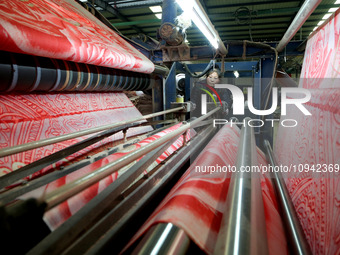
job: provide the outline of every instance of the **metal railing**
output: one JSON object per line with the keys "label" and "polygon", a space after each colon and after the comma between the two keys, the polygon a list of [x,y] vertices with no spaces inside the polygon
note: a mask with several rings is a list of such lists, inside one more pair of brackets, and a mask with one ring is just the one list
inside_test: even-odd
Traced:
{"label": "metal railing", "polygon": [[89,187],[102,179],[112,174],[117,171],[121,168],[144,155],[177,136],[181,135],[187,130],[195,126],[196,124],[212,115],[221,109],[218,107],[206,114],[196,119],[189,123],[184,121],[181,126],[175,130],[148,144],[135,150],[112,162],[82,177],[59,188],[47,194],[46,195],[43,200],[47,203],[47,210],[57,205],[71,197],[76,194]]}
{"label": "metal railing", "polygon": [[[113,244],[116,251],[122,249],[126,244],[121,239],[131,224],[135,224],[134,220],[144,209],[146,204],[151,203],[157,195],[170,181],[180,170],[193,154],[197,153],[200,149],[211,137],[214,133],[215,128],[211,125],[198,134],[191,138],[188,142],[189,145],[184,145],[153,174],[149,176],[140,186],[129,195],[120,197],[122,190],[125,190],[141,173],[166,147],[173,143],[173,138],[146,155],[108,187],[94,198],[67,221],[67,223],[58,228],[54,231],[35,247],[27,254],[60,254],[63,250],[67,248],[68,254],[80,253],[84,254],[90,248],[87,254],[103,254],[108,253],[107,248],[112,251],[113,250],[107,247]],[[176,244],[169,246],[165,244],[171,251],[179,251],[186,248],[189,240],[185,235],[183,231],[176,231],[173,227],[171,233],[178,233],[172,236],[176,238]],[[94,245],[93,241],[100,237],[99,232],[105,233]],[[123,239],[127,242],[132,236]],[[108,213],[103,215],[103,211]],[[116,205],[118,200],[121,201]],[[160,249],[164,251],[164,247]]]}

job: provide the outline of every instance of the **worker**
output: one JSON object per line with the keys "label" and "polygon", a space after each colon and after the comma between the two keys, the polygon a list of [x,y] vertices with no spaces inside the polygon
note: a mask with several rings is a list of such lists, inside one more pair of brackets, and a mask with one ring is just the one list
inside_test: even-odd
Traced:
{"label": "worker", "polygon": [[202,94],[207,94],[206,99],[207,97],[207,111],[211,110],[211,106],[221,106],[221,103],[225,105],[222,107],[223,113],[221,117],[227,119],[227,116],[230,110],[232,105],[232,101],[231,92],[227,89],[219,88],[215,88],[215,84],[221,84],[221,73],[219,69],[213,68],[215,69],[210,69],[203,80],[199,80],[198,82],[194,83],[194,87],[192,88],[191,95],[191,102],[193,103],[194,109],[191,115],[193,117],[197,117],[201,115],[202,110],[201,106],[202,98]]}

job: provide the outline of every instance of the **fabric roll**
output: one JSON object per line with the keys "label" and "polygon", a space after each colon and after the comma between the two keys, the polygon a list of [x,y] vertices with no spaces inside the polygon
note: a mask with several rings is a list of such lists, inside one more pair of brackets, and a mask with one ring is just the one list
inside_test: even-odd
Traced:
{"label": "fabric roll", "polygon": [[[138,159],[117,171],[76,195],[45,213],[44,218],[45,221],[52,231],[63,223],[93,198],[102,191],[133,165],[141,159]],[[120,151],[97,161],[72,173],[46,185],[25,195],[24,198],[33,197],[38,198],[60,187],[96,170],[97,169],[122,157],[127,154],[152,142],[177,129],[182,124],[178,124],[167,129],[149,137],[137,143],[127,147]],[[144,174],[146,174],[163,161],[183,145],[183,136],[180,136],[175,142],[156,159],[148,168],[144,170]],[[187,133],[186,139],[189,140],[195,133],[193,130]]]}
{"label": "fabric roll", "polygon": [[298,86],[309,89],[339,88],[340,69],[339,68],[340,46],[340,10],[338,10],[314,32],[308,40],[306,48],[301,73],[301,78]]}
{"label": "fabric roll", "polygon": [[[169,222],[184,230],[187,235],[206,253],[212,254],[214,250],[225,206],[230,181],[231,173],[227,171],[217,171],[216,169],[235,165],[239,140],[239,129],[235,127],[224,126],[209,143],[178,182],[140,230],[131,241],[130,244],[135,241],[153,225],[159,223]],[[278,207],[271,181],[264,176],[261,180],[262,193],[263,197],[266,221],[266,226],[269,250],[270,254],[288,254],[286,241],[282,223],[279,214]],[[258,164],[266,165],[267,163],[262,152],[258,149]],[[215,171],[207,170],[209,167],[215,167]]]}
{"label": "fabric roll", "polygon": [[14,0],[0,1],[0,50],[64,60],[108,67],[145,73],[151,73],[154,69],[154,64],[146,57],[122,38],[115,32],[101,22],[94,16],[74,0],[32,0],[28,1]]}
{"label": "fabric roll", "polygon": [[[89,93],[83,94],[69,93],[67,94],[45,94],[15,95],[0,95],[0,149],[62,135],[117,122],[140,117],[142,116],[132,103],[124,93]],[[3,175],[67,147],[81,141],[89,136],[75,138],[54,144],[0,158],[0,175]],[[43,169],[29,177],[30,179],[50,171],[61,166],[74,159],[85,155],[95,149],[119,140],[123,138],[122,132],[119,132],[66,158],[50,166]],[[149,126],[143,127],[130,128],[127,133],[127,137],[147,132],[153,129]]]}
{"label": "fabric roll", "polygon": [[312,115],[307,117],[293,105],[287,107],[287,115],[281,118],[281,122],[287,120],[296,120],[297,126],[288,128],[280,126],[277,134],[274,151],[279,165],[287,166],[293,170],[282,173],[298,216],[313,254],[336,254],[340,252],[340,243],[339,239],[340,233],[340,175],[339,171],[340,161],[340,109],[339,105],[340,99],[340,89],[314,89],[310,91],[312,96],[310,102],[304,104],[306,108]]}
{"label": "fabric roll", "polygon": [[0,94],[19,93],[37,93],[37,91],[48,93],[53,91],[61,93],[66,92],[99,92],[138,90],[144,91],[151,88],[151,75],[147,74],[128,71],[105,67],[85,64],[68,61],[35,56],[24,54],[13,53],[5,51],[0,51],[0,79],[1,83],[0,90]]}
{"label": "fabric roll", "polygon": [[[299,87],[310,90],[311,98],[309,102],[303,104],[312,115],[305,115],[293,105],[289,105],[287,109],[287,115],[281,117],[281,122],[288,119],[297,121],[295,127],[287,128],[280,126],[277,134],[274,151],[278,164],[291,167],[292,171],[288,173],[283,173],[292,201],[313,254],[340,254],[340,175],[339,171],[340,159],[340,62],[340,10],[338,10],[321,26],[310,37],[307,43]],[[298,95],[291,94],[288,98],[298,98]]]}

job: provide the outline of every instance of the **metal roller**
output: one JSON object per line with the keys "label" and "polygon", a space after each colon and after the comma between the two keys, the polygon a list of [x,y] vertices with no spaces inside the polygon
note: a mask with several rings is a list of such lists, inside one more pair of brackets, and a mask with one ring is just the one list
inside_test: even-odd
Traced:
{"label": "metal roller", "polygon": [[18,91],[22,92],[43,91],[47,92],[54,91],[62,92],[63,91],[72,91],[76,92],[87,91],[112,91],[145,90],[150,88],[150,75],[146,74],[97,66],[61,60],[22,54],[10,53],[11,52],[0,51],[0,80],[2,81],[0,89],[0,93],[16,92]]}
{"label": "metal roller", "polygon": [[[225,254],[268,254],[267,232],[266,230],[264,206],[261,188],[260,174],[256,172],[250,172],[242,171],[242,168],[249,167],[257,165],[257,155],[254,131],[252,127],[248,125],[241,128],[240,140],[238,148],[236,166],[237,172],[233,173],[231,181],[229,186],[225,209],[222,220],[214,252],[215,255]],[[251,118],[244,118],[247,121]]]}
{"label": "metal roller", "polygon": [[[281,210],[281,215],[284,225],[289,246],[290,253],[298,255],[307,255],[312,254],[312,252],[305,235],[291,198],[283,177],[282,173],[273,171],[272,174],[272,183],[275,190],[277,200]],[[264,143],[267,154],[268,162],[273,166],[278,166],[269,141],[265,139]]]}

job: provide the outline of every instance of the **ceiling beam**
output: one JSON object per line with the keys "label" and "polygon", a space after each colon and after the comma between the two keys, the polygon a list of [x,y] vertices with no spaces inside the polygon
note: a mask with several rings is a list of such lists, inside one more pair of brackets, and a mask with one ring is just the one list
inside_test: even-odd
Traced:
{"label": "ceiling beam", "polygon": [[[268,20],[269,22],[273,19],[286,18],[291,18],[291,15],[285,15],[277,16],[280,14],[291,12],[290,13],[298,12],[300,8],[298,7],[296,8],[287,8],[273,9],[261,10],[257,16],[252,17],[253,20]],[[160,20],[156,19],[147,19],[149,20],[129,21],[116,23],[112,23],[113,25],[118,26],[130,26],[135,25],[155,23],[158,27]],[[234,21],[235,19],[232,12],[228,13],[220,14],[210,14],[209,17],[211,18],[212,22],[219,22]],[[318,14],[324,14],[324,12],[320,11],[320,10],[324,9],[322,10],[328,9],[332,7],[339,7],[336,5],[324,5],[323,7],[322,5],[319,11],[313,13],[311,16]],[[215,20],[220,17],[224,17],[225,19],[219,20]],[[264,16],[266,15],[271,15],[264,18],[260,17],[260,16]],[[136,15],[127,16],[130,18],[131,17],[136,17]],[[220,26],[216,25],[215,27],[216,29]],[[229,17],[231,18],[225,18],[226,17],[230,16]],[[111,16],[110,18],[108,18],[110,21]],[[151,12],[150,15],[152,15]],[[270,14],[275,14],[273,15]]]}
{"label": "ceiling beam", "polygon": [[[272,22],[263,24],[264,23],[253,23],[252,25],[253,27],[271,25],[282,25],[286,24],[288,25],[289,20],[285,21],[277,21],[273,22],[274,19],[272,19]],[[311,26],[315,26],[316,23],[320,21],[320,19],[308,19],[306,23],[304,24],[308,24]],[[228,29],[229,26],[233,26],[236,24],[230,24],[226,25],[224,24],[222,25],[216,25],[215,28],[220,30],[227,29]],[[151,29],[157,29],[158,27],[158,25],[152,25],[150,26],[143,26],[144,30],[144,32],[148,32]],[[191,30],[187,30],[189,34],[190,33],[202,33],[195,27],[193,27],[189,29]],[[236,26],[241,27],[248,27],[248,25],[246,24],[239,24]],[[123,28],[119,30],[122,32],[123,32],[127,30],[131,30],[131,28]],[[282,17],[277,17],[275,18],[279,19]]]}
{"label": "ceiling beam", "polygon": [[[251,11],[256,14],[258,14],[254,17],[258,16],[261,16],[275,14],[275,15],[279,14],[288,13],[292,13],[296,12],[301,8],[297,7],[292,7],[294,8],[284,8],[268,9]],[[340,4],[335,5],[333,4],[322,4],[324,5],[319,5],[317,9],[313,12],[313,14],[317,14],[318,13],[323,14],[324,10],[328,10],[330,8],[336,7],[340,7]],[[217,14],[211,14],[210,12],[209,16],[212,20],[216,18],[224,17],[229,16],[232,14],[232,17],[235,12],[227,12],[229,13]],[[127,16],[129,18],[141,17],[145,16],[145,13],[138,13],[140,14],[135,14]],[[107,19],[111,19],[115,17],[113,17],[107,17]],[[150,12],[150,16],[154,13]]]}
{"label": "ceiling beam", "polygon": [[[117,8],[122,10],[129,9],[134,8],[132,9],[148,7],[158,5],[162,5],[163,1],[164,0],[144,0],[146,1],[140,0],[136,1],[135,0],[133,4],[125,3],[116,3],[116,6]],[[113,3],[114,1],[110,0],[112,1],[107,1],[105,2]]]}
{"label": "ceiling beam", "polygon": [[[109,4],[106,1],[102,0],[93,0],[96,5],[100,7],[105,11],[107,11],[111,13],[117,17],[121,20],[126,22],[131,21],[123,15],[116,9],[114,8]],[[132,24],[132,28],[138,33],[143,33],[143,31],[139,28],[137,26],[133,26]]]}
{"label": "ceiling beam", "polygon": [[[252,13],[252,18],[254,18],[269,15],[277,15],[281,14],[292,13],[296,14],[300,9],[300,7],[296,7],[292,8],[284,8],[268,9],[251,11]],[[234,14],[236,12],[227,12],[229,13],[214,14],[210,14],[209,16],[212,20],[215,19],[228,17],[235,17]],[[336,5],[332,4],[334,5],[321,5],[319,9],[314,11],[313,14],[324,14],[326,9],[327,10],[334,7],[339,7],[340,5],[340,4]],[[241,15],[238,17],[247,16],[245,15]]]}
{"label": "ceiling beam", "polygon": [[[281,22],[273,22],[266,24],[260,24],[262,23],[252,25],[252,30],[271,28],[275,27],[276,28],[281,28],[282,26],[289,25],[288,22],[290,21],[284,22],[279,21]],[[243,25],[239,25],[234,29],[233,30],[233,26],[215,26],[215,27],[219,32],[230,31],[249,31],[248,27],[249,26],[245,24]],[[319,19],[315,19],[313,20],[309,20],[303,25],[303,29],[307,32],[307,31],[311,32],[312,30],[316,25],[315,23],[319,21]],[[158,27],[159,26],[147,26],[149,27],[144,27],[144,33],[147,35],[151,35],[149,34],[155,32]],[[187,31],[187,35],[189,36],[198,34],[199,35],[202,33],[195,27]],[[119,30],[126,35],[132,35],[136,33],[132,31],[131,32],[131,28],[123,28]],[[237,27],[244,27],[244,29],[240,29]]]}
{"label": "ceiling beam", "polygon": [[159,26],[161,22],[161,20],[156,18],[156,19],[139,20],[123,22],[116,23],[112,23],[115,27],[128,26],[138,25],[145,24],[157,24]]}
{"label": "ceiling beam", "polygon": [[[281,6],[282,2],[280,1],[268,1],[264,2],[251,2],[241,3],[233,4],[215,5],[208,5],[207,8],[212,9],[219,9],[224,8],[239,7],[248,6],[261,5],[276,4],[280,4]],[[299,0],[287,0],[283,2],[286,3],[295,2],[299,2]]]}
{"label": "ceiling beam", "polygon": [[[264,29],[252,30],[252,35],[255,34],[262,34],[265,32],[267,33],[265,34],[276,33],[280,33],[286,29],[284,28],[280,28],[282,29]],[[243,30],[239,31],[225,31],[220,33],[221,36],[226,35],[224,36],[235,35],[247,35],[249,34],[249,30]],[[187,36],[188,40],[191,38],[202,38],[198,35],[189,35]]]}

